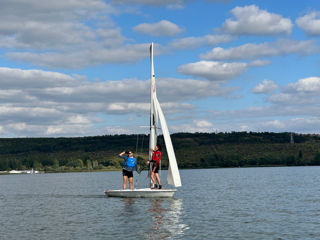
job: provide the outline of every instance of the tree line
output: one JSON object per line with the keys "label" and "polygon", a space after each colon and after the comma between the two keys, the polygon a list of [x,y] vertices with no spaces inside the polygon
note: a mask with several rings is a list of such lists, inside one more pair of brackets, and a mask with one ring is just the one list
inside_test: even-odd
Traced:
{"label": "tree line", "polygon": [[[292,133],[286,132],[282,133],[262,132],[233,132],[229,133],[177,133],[171,135],[179,168],[205,168],[228,167],[275,166],[297,166],[320,165],[320,153],[319,149],[320,135],[312,134],[293,134],[294,143],[290,143]],[[117,156],[123,150],[133,150],[138,158],[138,162],[143,168],[148,158],[148,151],[149,135],[106,135],[102,136],[66,138],[0,138],[0,172],[13,169],[20,170],[30,169],[41,170],[46,172],[112,170],[121,168],[123,160]],[[162,136],[157,141],[163,145],[162,167],[165,168],[169,165]]]}

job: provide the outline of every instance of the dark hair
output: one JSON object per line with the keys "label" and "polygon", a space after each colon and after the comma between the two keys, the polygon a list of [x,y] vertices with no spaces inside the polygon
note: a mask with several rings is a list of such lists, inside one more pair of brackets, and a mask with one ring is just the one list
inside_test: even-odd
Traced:
{"label": "dark hair", "polygon": [[129,150],[125,152],[125,154],[129,154],[130,152],[133,153],[133,151]]}
{"label": "dark hair", "polygon": [[159,151],[163,150],[162,149],[161,145],[159,144],[155,145],[157,146]]}

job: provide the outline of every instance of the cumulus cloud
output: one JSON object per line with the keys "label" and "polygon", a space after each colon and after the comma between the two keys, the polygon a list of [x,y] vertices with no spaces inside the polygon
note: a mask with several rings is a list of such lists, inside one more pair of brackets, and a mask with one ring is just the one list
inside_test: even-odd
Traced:
{"label": "cumulus cloud", "polygon": [[31,89],[40,88],[44,88],[62,86],[66,87],[67,86],[74,86],[77,82],[77,78],[64,74],[56,72],[52,72],[39,70],[26,70],[11,68],[4,67],[0,67],[0,87],[3,91],[3,89],[18,89],[33,88]]}
{"label": "cumulus cloud", "polygon": [[268,43],[254,44],[250,43],[228,49],[224,49],[220,47],[214,48],[210,51],[204,54],[200,55],[201,58],[207,60],[230,60],[249,59],[265,57],[270,57],[275,56],[292,54],[307,55],[318,53],[320,49],[313,40],[300,41],[296,41],[284,39],[280,39],[275,42]]}
{"label": "cumulus cloud", "polygon": [[142,33],[147,35],[154,36],[173,36],[181,33],[184,30],[177,25],[169,21],[165,20],[162,20],[156,23],[143,23],[138,25],[133,28],[134,31]]}
{"label": "cumulus cloud", "polygon": [[202,119],[197,119],[195,120],[194,120],[189,123],[182,124],[170,126],[171,133],[172,132],[189,132],[193,133],[198,132],[211,132],[219,130],[210,122],[210,121]]}
{"label": "cumulus cloud", "polygon": [[290,19],[282,17],[281,15],[267,12],[269,11],[259,9],[259,7],[255,5],[251,5],[247,6],[241,7],[236,7],[231,10],[232,15],[234,16],[235,20],[231,19],[227,19],[224,23],[222,29],[226,32],[237,35],[269,35],[286,34],[290,34],[292,29],[293,25]]}
{"label": "cumulus cloud", "polygon": [[171,48],[179,50],[196,48],[200,47],[204,45],[208,45],[211,46],[231,41],[233,38],[229,35],[206,35],[202,37],[188,37],[184,38],[176,39],[169,43],[169,45]]}
{"label": "cumulus cloud", "polygon": [[[319,106],[320,97],[320,77],[312,76],[314,77],[302,78],[295,82],[287,84],[286,86],[282,87],[282,91],[279,93],[270,95],[267,99],[270,102],[275,105],[288,106],[294,106],[298,109],[303,109],[303,111],[306,109],[310,109],[311,106]],[[315,115],[318,110],[312,109],[309,114]],[[303,114],[308,115],[306,112]]]}
{"label": "cumulus cloud", "polygon": [[6,0],[1,2],[0,17],[0,47],[7,48],[5,56],[11,60],[26,62],[39,66],[49,68],[79,68],[107,63],[122,63],[133,62],[144,58],[148,56],[148,44],[127,44],[128,39],[122,35],[121,30],[111,19],[112,14],[117,14],[117,9],[101,0],[81,0],[77,1],[69,0],[64,1],[60,0],[45,4],[40,0],[20,1],[16,0],[10,1]]}
{"label": "cumulus cloud", "polygon": [[[162,1],[156,0],[112,0],[112,3],[115,4],[134,4],[147,5],[156,7],[160,7],[165,6],[168,8],[175,9],[179,9],[184,8],[185,5],[190,2],[195,1],[193,0],[160,0]],[[206,0],[209,2],[226,3],[232,1],[230,0]]]}
{"label": "cumulus cloud", "polygon": [[0,35],[2,39],[0,42],[0,46],[11,47],[41,49],[48,49],[70,47],[75,44],[80,44],[94,39],[96,33],[91,28],[87,26],[81,21],[89,18],[94,19],[101,13],[108,15],[116,11],[109,5],[100,0],[81,0],[77,1],[69,0],[63,1],[59,0],[51,3],[44,3],[38,0],[23,1],[13,0],[5,0],[1,2],[0,17]]}
{"label": "cumulus cloud", "polygon": [[164,0],[160,1],[156,0],[112,0],[112,3],[117,4],[139,4],[155,6],[155,7],[166,6],[169,8],[183,8],[186,2],[191,1],[189,0]]}
{"label": "cumulus cloud", "polygon": [[91,65],[98,65],[104,63],[124,63],[133,62],[145,58],[150,55],[147,49],[149,48],[149,44],[135,44],[133,45],[127,45],[119,47],[108,49],[100,49],[94,48],[90,50],[85,50],[62,52],[32,53],[34,52],[10,52],[6,54],[7,58],[14,60],[25,61],[42,67],[53,68],[66,68],[77,69],[85,67]]}
{"label": "cumulus cloud", "polygon": [[[307,133],[310,132],[315,133],[315,129],[319,128],[315,125],[320,122],[320,106],[304,105],[303,107],[291,106],[280,104],[274,104],[270,106],[256,107],[252,107],[236,110],[216,110],[212,111],[212,116],[207,117],[214,121],[214,126],[220,131],[228,131],[226,132],[235,131],[256,131],[258,132],[263,131],[278,132],[291,131],[303,133]],[[320,130],[316,131],[320,134]]]}
{"label": "cumulus cloud", "polygon": [[275,82],[274,82],[266,79],[264,80],[252,89],[252,92],[255,93],[259,94],[263,93],[264,94],[272,92],[279,87],[278,86]]}
{"label": "cumulus cloud", "polygon": [[237,62],[229,63],[210,61],[201,61],[199,62],[191,63],[180,66],[178,69],[179,72],[186,75],[190,75],[196,77],[201,77],[213,81],[222,81],[229,80],[235,78],[239,76],[246,71],[249,67],[254,66],[263,66],[269,63],[268,62],[262,61],[257,61],[249,63],[245,63]]}
{"label": "cumulus cloud", "polygon": [[[149,81],[133,79],[127,79],[119,81],[98,81],[92,82],[81,76],[74,76],[60,73],[37,70],[27,70],[8,68],[0,68],[0,120],[3,133],[8,136],[11,132],[15,136],[37,136],[50,135],[54,136],[63,135],[96,134],[94,125],[105,121],[102,116],[120,116],[132,114],[145,116],[147,122],[149,110],[150,86]],[[157,94],[164,112],[168,114],[194,110],[195,106],[184,101],[199,99],[214,96],[226,96],[233,90],[218,84],[213,84],[208,81],[201,81],[190,79],[163,78],[157,80],[158,89]],[[128,94],[128,85],[133,86]]]}
{"label": "cumulus cloud", "polygon": [[[214,126],[221,131],[238,131],[242,129],[246,131],[271,131],[275,132],[290,131],[305,133],[320,133],[317,126],[320,120],[320,78],[314,76],[312,77],[304,78],[288,84],[279,88],[280,93],[272,94],[265,98],[264,97],[265,103],[261,106],[249,107],[233,110],[217,110],[213,108],[210,112],[213,115],[206,117],[214,122]],[[268,92],[268,87],[275,85],[270,81],[264,81],[256,87],[259,93]]]}
{"label": "cumulus cloud", "polygon": [[[315,115],[320,110],[319,106],[320,96],[320,77],[310,77],[301,79],[293,83],[290,83],[282,88],[282,92],[275,94],[270,95],[267,99],[270,102],[275,105],[287,106],[291,106],[296,108],[295,112],[296,111],[303,111],[304,115]],[[311,109],[311,107],[315,107],[315,109]]]}
{"label": "cumulus cloud", "polygon": [[304,78],[299,80],[295,83],[292,83],[288,85],[289,90],[296,92],[313,93],[320,93],[320,77],[307,77],[309,78]]}
{"label": "cumulus cloud", "polygon": [[311,12],[301,17],[296,20],[296,24],[302,29],[304,30],[306,34],[316,36],[320,36],[320,12],[318,11],[313,11],[315,12]]}
{"label": "cumulus cloud", "polygon": [[[295,118],[296,117],[289,119],[279,119],[261,122],[257,127],[271,131],[276,132],[289,132],[308,133],[312,133],[312,134],[316,133],[320,134],[320,130],[314,130],[319,128],[318,127],[320,122],[320,118],[317,117]],[[289,143],[289,138],[288,141]]]}

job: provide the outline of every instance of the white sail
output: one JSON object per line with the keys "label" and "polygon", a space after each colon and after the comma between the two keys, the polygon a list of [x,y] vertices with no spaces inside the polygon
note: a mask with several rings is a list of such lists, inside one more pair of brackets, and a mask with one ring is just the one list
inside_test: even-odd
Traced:
{"label": "white sail", "polygon": [[180,187],[181,185],[181,181],[179,172],[175,155],[171,139],[165,118],[160,105],[155,95],[154,97],[154,101],[159,117],[162,131],[164,138],[168,156],[169,161],[169,165],[167,179],[167,183],[172,185],[176,187]]}
{"label": "white sail", "polygon": [[[156,84],[154,71],[153,56],[153,42],[150,47],[151,74],[151,99],[150,122],[150,130],[149,149],[153,149],[157,142],[157,137],[158,119],[160,119],[161,128],[164,138],[168,156],[169,162],[168,172],[167,179],[167,183],[176,187],[181,187],[181,181],[176,159],[168,129],[165,118],[160,105],[157,99],[156,90]],[[152,151],[149,151],[149,158],[152,159]]]}

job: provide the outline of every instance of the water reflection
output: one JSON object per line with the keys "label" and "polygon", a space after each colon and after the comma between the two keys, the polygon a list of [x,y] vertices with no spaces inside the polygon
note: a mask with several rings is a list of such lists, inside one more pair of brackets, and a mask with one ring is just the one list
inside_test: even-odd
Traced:
{"label": "water reflection", "polygon": [[185,230],[188,228],[187,225],[183,224],[180,217],[181,216],[183,201],[180,199],[152,199],[150,208],[147,210],[150,215],[151,219],[151,225],[146,234],[146,239],[163,239],[181,237],[183,236]]}
{"label": "water reflection", "polygon": [[4,206],[6,204],[7,200],[6,196],[2,194],[0,194],[0,207]]}
{"label": "water reflection", "polygon": [[121,230],[122,237],[127,237],[131,239],[172,239],[183,238],[185,232],[188,228],[188,226],[182,222],[183,201],[180,199],[169,199],[127,198],[122,198],[120,202],[122,206],[114,223],[116,224],[117,229]]}
{"label": "water reflection", "polygon": [[131,198],[123,198],[122,200],[124,204],[124,212],[126,212],[126,215],[133,216],[135,214],[136,214],[134,205],[135,201],[135,199]]}

